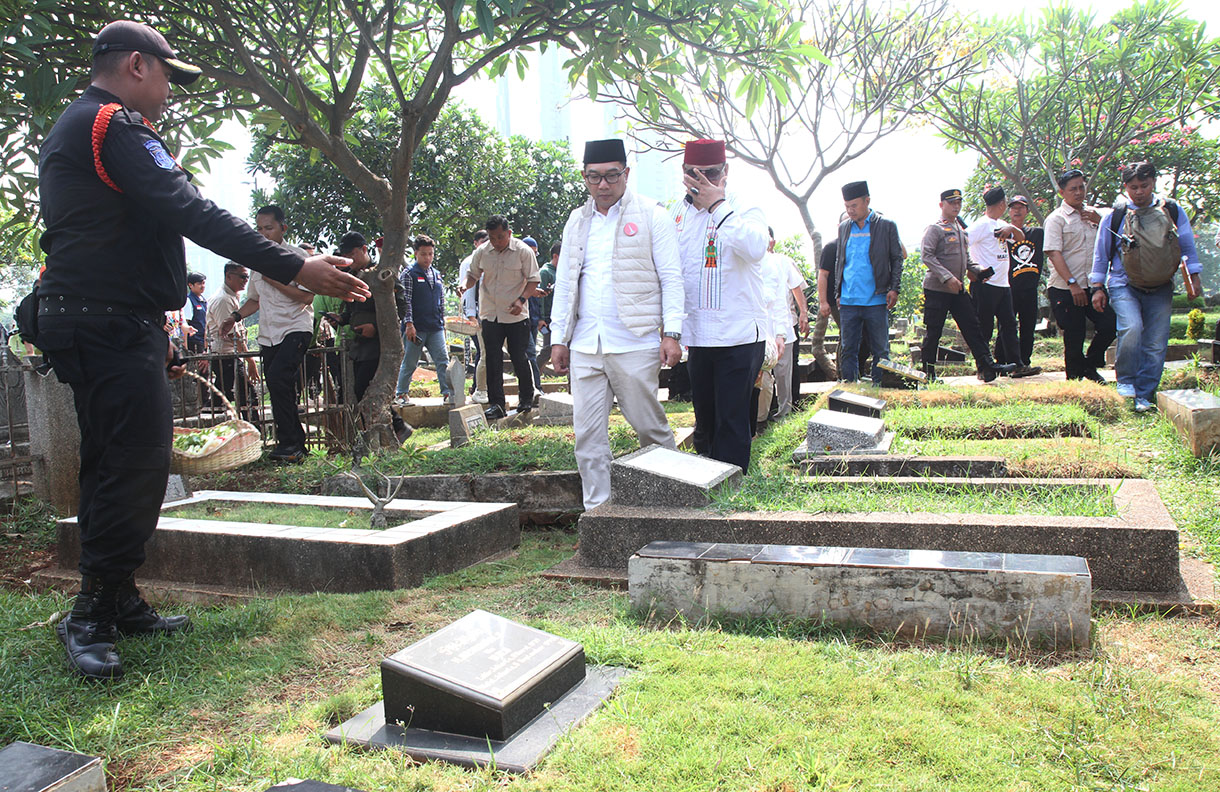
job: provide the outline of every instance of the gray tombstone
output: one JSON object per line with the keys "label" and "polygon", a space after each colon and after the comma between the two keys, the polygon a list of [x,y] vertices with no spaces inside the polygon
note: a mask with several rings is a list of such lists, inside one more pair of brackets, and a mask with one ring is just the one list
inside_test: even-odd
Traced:
{"label": "gray tombstone", "polygon": [[809,454],[870,454],[887,453],[894,434],[886,432],[884,422],[876,418],[824,409],[817,412],[807,423],[806,444]]}
{"label": "gray tombstone", "polygon": [[[35,458],[34,471],[34,491],[38,497],[48,501],[59,514],[75,514],[79,507],[80,437],[72,391],[69,385],[60,382],[54,373],[41,374],[32,368],[26,368],[24,374],[31,454]],[[39,364],[41,359],[31,359],[32,364]]]}
{"label": "gray tombstone", "polygon": [[429,730],[504,741],[585,679],[585,657],[582,645],[477,609],[466,616],[388,658],[380,663],[386,721]]}
{"label": "gray tombstone", "polygon": [[445,373],[451,386],[453,397],[453,407],[458,408],[465,405],[465,365],[463,361],[456,357],[451,357],[448,367]]}
{"label": "gray tombstone", "polygon": [[574,399],[571,393],[556,392],[558,393],[545,393],[540,396],[538,416],[536,422],[541,425],[556,426],[573,426],[574,414]]}
{"label": "gray tombstone", "polygon": [[450,447],[455,448],[466,445],[475,434],[488,428],[482,405],[476,404],[471,404],[449,410]]}
{"label": "gray tombstone", "polygon": [[266,792],[361,792],[353,788],[312,780],[304,780],[289,778],[269,788]]}
{"label": "gray tombstone", "polygon": [[1220,446],[1220,399],[1209,393],[1196,389],[1159,391],[1157,395],[1157,403],[1160,411],[1175,427],[1185,440],[1193,455],[1197,457],[1207,456]]}
{"label": "gray tombstone", "polygon": [[19,741],[11,744],[0,750],[0,790],[7,792],[106,792],[106,779],[101,759],[85,755]]}
{"label": "gray tombstone", "polygon": [[837,388],[829,394],[828,408],[834,411],[881,419],[888,403],[885,400],[866,396]]}
{"label": "gray tombstone", "polygon": [[163,499],[163,503],[169,503],[187,499],[193,496],[187,477],[179,474],[171,474],[168,479],[165,495]]}
{"label": "gray tombstone", "polygon": [[614,460],[611,465],[611,502],[618,506],[645,506],[700,507],[708,505],[714,492],[722,490],[733,491],[741,486],[742,472],[738,466],[656,445],[652,445]]}

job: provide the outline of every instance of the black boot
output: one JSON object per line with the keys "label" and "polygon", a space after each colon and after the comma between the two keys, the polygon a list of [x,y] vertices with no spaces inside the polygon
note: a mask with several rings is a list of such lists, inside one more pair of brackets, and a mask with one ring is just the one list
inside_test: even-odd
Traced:
{"label": "black boot", "polygon": [[926,376],[928,384],[936,380],[936,367],[934,363],[922,363],[922,369]]}
{"label": "black boot", "polygon": [[71,613],[56,625],[56,632],[67,651],[69,665],[78,673],[89,679],[104,680],[115,679],[122,676],[123,671],[120,658],[114,648],[118,636],[116,626],[116,600],[119,586],[115,583],[106,583],[95,577],[82,577],[81,589]]}
{"label": "black boot", "polygon": [[161,616],[142,598],[134,581],[133,576],[121,583],[118,591],[116,624],[119,633],[124,636],[155,634],[165,634],[190,631],[191,626],[187,615],[178,615],[166,617]]}

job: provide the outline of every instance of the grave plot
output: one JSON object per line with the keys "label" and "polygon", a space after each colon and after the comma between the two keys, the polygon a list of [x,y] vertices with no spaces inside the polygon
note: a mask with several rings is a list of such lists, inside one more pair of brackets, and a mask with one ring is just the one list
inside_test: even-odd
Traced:
{"label": "grave plot", "polygon": [[[745,512],[674,508],[662,502],[649,506],[616,504],[614,499],[580,517],[581,542],[572,569],[595,570],[609,580],[624,580],[627,560],[643,546],[654,541],[813,545],[839,547],[941,550],[951,552],[1074,555],[1087,559],[1095,588],[1126,592],[1182,592],[1177,529],[1152,483],[1140,480],[1025,480],[1010,478],[891,478],[882,482],[872,478],[845,477],[827,481],[829,487],[846,488],[837,504],[786,503],[773,492],[759,495]],[[953,509],[959,496],[978,500],[974,514]],[[895,492],[896,502],[881,503],[873,493],[882,484]],[[934,485],[937,489],[920,503],[908,503],[909,494]],[[1061,515],[1038,508],[1050,498],[1059,498]],[[1009,501],[1008,514],[996,514],[996,504]],[[790,490],[794,482],[780,480],[775,486]],[[816,481],[809,486],[811,498],[817,495]]]}
{"label": "grave plot", "polygon": [[[414,587],[429,576],[455,571],[517,546],[521,537],[516,505],[511,503],[476,503],[398,499],[386,505],[389,528],[374,531],[368,527],[372,505],[366,498],[260,493],[202,491],[189,498],[164,505],[157,529],[147,545],[147,560],[141,568],[142,577],[163,581],[263,590],[353,592]],[[75,517],[59,521],[58,561],[62,569],[75,569],[79,555],[79,529]]]}

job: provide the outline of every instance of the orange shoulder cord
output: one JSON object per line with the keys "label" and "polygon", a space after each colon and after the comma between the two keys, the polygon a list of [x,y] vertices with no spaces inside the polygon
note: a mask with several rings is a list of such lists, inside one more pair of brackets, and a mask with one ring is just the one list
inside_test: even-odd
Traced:
{"label": "orange shoulder cord", "polygon": [[[123,192],[109,176],[102,163],[101,156],[102,147],[110,121],[115,112],[123,108],[119,103],[109,103],[100,107],[92,127],[92,148],[95,170],[101,181],[117,192]],[[144,118],[144,123],[151,129],[152,125]]]}

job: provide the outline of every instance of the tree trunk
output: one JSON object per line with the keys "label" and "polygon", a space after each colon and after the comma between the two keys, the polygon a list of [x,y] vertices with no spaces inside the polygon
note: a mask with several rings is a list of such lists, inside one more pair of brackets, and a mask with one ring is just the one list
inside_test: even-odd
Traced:
{"label": "tree trunk", "polygon": [[395,284],[405,260],[405,251],[408,226],[405,213],[388,212],[383,218],[383,245],[375,276],[370,286],[376,306],[377,331],[380,342],[380,358],[378,368],[358,407],[361,423],[368,434],[369,453],[376,453],[380,449],[395,449],[398,445],[390,423],[389,405],[394,395],[399,370],[404,352],[395,300]]}

